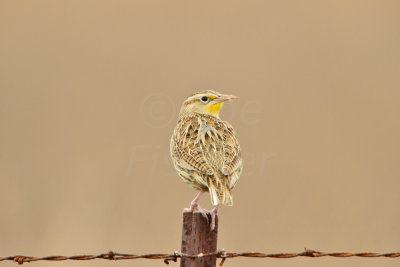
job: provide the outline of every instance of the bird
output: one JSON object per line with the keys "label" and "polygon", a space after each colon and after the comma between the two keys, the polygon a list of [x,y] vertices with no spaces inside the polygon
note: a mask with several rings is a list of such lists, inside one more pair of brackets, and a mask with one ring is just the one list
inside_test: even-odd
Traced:
{"label": "bird", "polygon": [[[230,123],[220,119],[219,114],[225,102],[239,98],[232,95],[225,95],[212,90],[206,90],[194,94],[190,96],[183,102],[180,110],[175,128],[170,141],[170,154],[174,166],[178,174],[184,182],[188,183],[194,188],[200,191],[192,201],[189,208],[185,208],[183,212],[192,212],[199,211],[208,220],[208,214],[211,215],[210,227],[211,231],[215,229],[215,217],[218,213],[220,204],[229,206],[233,206],[232,190],[238,182],[243,169],[243,163],[240,145],[235,131]],[[210,211],[201,208],[198,202],[201,196],[208,191],[214,208]]]}

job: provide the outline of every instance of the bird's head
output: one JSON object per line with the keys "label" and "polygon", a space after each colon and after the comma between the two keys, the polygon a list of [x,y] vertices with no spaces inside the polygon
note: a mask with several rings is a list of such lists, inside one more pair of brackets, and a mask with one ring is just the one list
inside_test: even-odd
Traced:
{"label": "bird's head", "polygon": [[227,101],[239,98],[232,95],[224,95],[214,91],[209,90],[196,93],[189,97],[183,102],[180,113],[180,116],[189,114],[194,112],[202,114],[212,115],[218,117],[223,104],[226,100]]}

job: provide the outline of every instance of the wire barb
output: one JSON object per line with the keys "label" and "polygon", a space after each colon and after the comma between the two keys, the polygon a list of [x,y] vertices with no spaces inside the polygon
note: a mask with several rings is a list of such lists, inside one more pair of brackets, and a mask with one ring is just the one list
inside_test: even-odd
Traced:
{"label": "wire barb", "polygon": [[164,260],[164,263],[168,265],[169,265],[169,261],[172,261],[177,262],[177,259],[181,257],[181,255],[176,251],[175,251],[172,257],[169,257]]}
{"label": "wire barb", "polygon": [[165,254],[159,253],[139,255],[131,254],[116,253],[112,251],[97,255],[86,255],[64,256],[54,256],[36,257],[19,255],[6,257],[0,257],[0,261],[14,261],[20,265],[26,262],[43,261],[54,261],[77,260],[92,260],[96,259],[115,260],[144,259],[163,259],[165,264],[169,264],[172,261],[177,262],[178,258],[197,258],[215,256],[222,259],[219,266],[222,266],[228,258],[244,257],[259,258],[274,258],[285,259],[297,257],[309,257],[314,258],[330,256],[331,257],[357,257],[374,258],[378,257],[395,258],[400,258],[400,252],[383,253],[369,252],[352,253],[348,252],[336,252],[326,253],[314,250],[306,249],[302,252],[298,253],[278,253],[270,254],[258,252],[245,252],[239,253],[227,252],[223,249],[216,252],[210,253],[202,253],[195,255],[191,255],[180,253],[176,251],[172,254]]}

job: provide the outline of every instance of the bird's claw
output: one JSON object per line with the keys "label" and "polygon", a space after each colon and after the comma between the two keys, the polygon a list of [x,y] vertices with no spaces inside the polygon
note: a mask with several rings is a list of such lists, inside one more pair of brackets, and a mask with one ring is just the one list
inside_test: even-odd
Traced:
{"label": "bird's claw", "polygon": [[201,214],[207,221],[208,222],[209,222],[208,215],[209,213],[210,215],[210,212],[206,210],[199,207],[198,206],[198,210]]}
{"label": "bird's claw", "polygon": [[215,213],[211,213],[211,218],[210,229],[211,233],[215,228]]}
{"label": "bird's claw", "polygon": [[217,206],[210,212],[211,218],[210,229],[212,232],[215,228],[215,224],[216,214],[218,214],[219,206]]}
{"label": "bird's claw", "polygon": [[208,214],[211,214],[211,212],[204,209],[200,207],[201,206],[197,204],[199,203],[191,203],[191,204],[190,208],[185,208],[184,207],[183,212],[196,212],[196,211],[200,212],[203,217],[209,222]]}
{"label": "bird's claw", "polygon": [[192,212],[196,211],[199,207],[198,203],[196,202],[192,202],[190,206],[190,208],[185,208],[184,207],[183,212]]}

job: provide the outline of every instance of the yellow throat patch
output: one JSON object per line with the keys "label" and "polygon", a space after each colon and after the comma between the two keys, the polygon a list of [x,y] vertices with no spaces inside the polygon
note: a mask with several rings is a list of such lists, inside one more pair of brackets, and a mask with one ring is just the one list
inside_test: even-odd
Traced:
{"label": "yellow throat patch", "polygon": [[218,103],[211,105],[207,105],[206,107],[206,111],[211,114],[214,115],[218,115],[222,107],[222,103]]}

